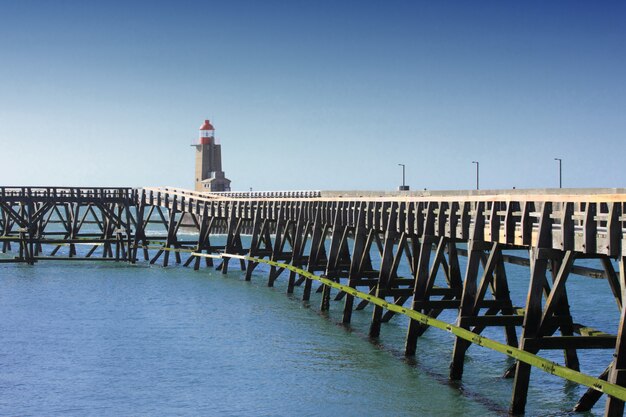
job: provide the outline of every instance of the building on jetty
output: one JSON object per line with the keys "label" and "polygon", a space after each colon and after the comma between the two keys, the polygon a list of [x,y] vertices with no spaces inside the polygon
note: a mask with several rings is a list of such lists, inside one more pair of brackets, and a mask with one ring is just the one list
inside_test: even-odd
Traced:
{"label": "building on jetty", "polygon": [[222,169],[221,154],[221,145],[219,140],[215,136],[215,129],[209,120],[205,120],[199,130],[199,136],[196,142],[191,145],[196,148],[195,157],[195,191],[219,192],[230,191],[230,185],[231,181],[225,177],[225,173]]}

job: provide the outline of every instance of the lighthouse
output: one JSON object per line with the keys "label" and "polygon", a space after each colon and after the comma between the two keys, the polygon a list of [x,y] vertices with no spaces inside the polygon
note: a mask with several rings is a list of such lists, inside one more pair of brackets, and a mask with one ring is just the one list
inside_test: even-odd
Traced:
{"label": "lighthouse", "polygon": [[225,173],[222,171],[221,154],[221,145],[218,139],[215,138],[215,129],[209,120],[205,120],[199,130],[199,136],[197,142],[191,145],[195,147],[195,190],[211,192],[230,191],[230,185],[231,181],[225,177]]}

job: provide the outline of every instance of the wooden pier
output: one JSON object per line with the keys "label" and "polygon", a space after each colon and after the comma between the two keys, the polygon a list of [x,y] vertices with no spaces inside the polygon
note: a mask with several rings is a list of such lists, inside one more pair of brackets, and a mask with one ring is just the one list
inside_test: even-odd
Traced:
{"label": "wooden pier", "polygon": [[[588,410],[606,393],[606,416],[623,415],[626,396],[626,349],[625,345],[626,241],[626,190],[563,190],[406,193],[402,195],[363,193],[329,193],[314,191],[275,193],[204,193],[168,188],[105,188],[0,187],[0,248],[17,253],[0,261],[33,263],[51,259],[101,259],[135,262],[139,259],[166,266],[172,261],[199,269],[201,265],[215,266],[225,274],[235,261],[250,280],[258,263],[269,263],[268,286],[284,275],[289,292],[302,285],[302,300],[309,300],[313,291],[322,291],[321,309],[342,308],[344,323],[350,323],[353,311],[373,304],[369,334],[373,338],[379,337],[385,323],[399,313],[410,316],[405,345],[406,356],[415,355],[419,338],[432,326],[448,330],[456,335],[450,369],[450,379],[462,379],[467,351],[473,343],[488,347],[518,359],[514,366],[502,372],[514,380],[510,411],[516,415],[525,412],[532,366],[591,387],[573,408],[578,411]],[[614,303],[622,314],[614,334],[601,333],[575,322],[570,311],[568,278],[574,274],[607,280],[607,305]],[[529,266],[529,283],[525,306],[514,305],[510,298],[507,270],[511,264]],[[615,355],[598,377],[580,374],[579,358],[590,349],[611,349]],[[508,349],[504,349],[480,335],[488,327],[502,328]],[[563,350],[565,370],[537,356],[543,350]],[[435,319],[445,310],[456,311],[457,321],[447,327]],[[597,259],[601,268],[596,269],[574,264],[579,259]],[[400,264],[408,266],[410,276],[398,276]],[[445,276],[445,285],[435,285],[437,274]],[[78,244],[87,245],[88,251],[76,251]],[[464,271],[460,266],[460,256],[467,258]]]}
{"label": "wooden pier", "polygon": [[[130,188],[79,188],[57,187],[0,187],[0,246],[5,253],[16,246],[19,255],[14,259],[0,259],[0,262],[25,262],[31,264],[40,260],[88,260],[97,257],[101,260],[111,260],[115,261],[128,260],[133,247],[133,240],[134,219],[131,210],[135,211],[137,199],[137,190]],[[83,256],[79,256],[76,249],[78,245],[87,245],[91,249]],[[52,245],[53,249],[47,255],[43,253],[43,245]],[[67,246],[67,253],[63,256],[59,255],[60,249]]]}

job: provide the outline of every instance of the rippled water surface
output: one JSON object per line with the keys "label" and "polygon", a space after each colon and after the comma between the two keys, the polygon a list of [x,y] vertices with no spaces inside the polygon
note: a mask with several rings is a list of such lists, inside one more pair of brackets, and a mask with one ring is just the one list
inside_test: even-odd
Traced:
{"label": "rippled water surface", "polygon": [[[419,341],[416,361],[404,361],[401,352],[407,321],[401,316],[384,325],[379,345],[369,342],[366,337],[371,310],[355,311],[351,330],[339,325],[342,303],[333,302],[329,316],[319,313],[319,294],[314,294],[310,306],[300,301],[300,288],[294,296],[285,296],[284,275],[274,288],[266,288],[266,273],[260,266],[251,282],[245,282],[240,271],[232,270],[226,277],[210,269],[194,270],[176,266],[168,268],[105,263],[42,262],[35,266],[0,264],[0,415],[213,415],[236,416],[478,416],[506,414],[513,382],[499,378],[511,361],[496,353],[475,347],[470,348],[463,384],[450,384],[446,379],[453,341],[449,335],[432,329]],[[566,415],[584,389],[534,370],[528,415]],[[590,363],[586,371],[599,374],[610,359],[610,352]],[[528,283],[520,278],[521,293]],[[604,293],[602,300],[613,302]]]}

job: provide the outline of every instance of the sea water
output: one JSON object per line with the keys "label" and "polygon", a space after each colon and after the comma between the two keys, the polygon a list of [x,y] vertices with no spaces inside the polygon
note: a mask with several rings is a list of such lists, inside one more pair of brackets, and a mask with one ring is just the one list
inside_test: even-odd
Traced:
{"label": "sea water", "polygon": [[[513,362],[499,353],[473,345],[468,351],[463,382],[451,383],[447,377],[454,337],[437,329],[430,329],[418,341],[416,358],[404,359],[402,352],[408,321],[400,315],[383,325],[380,338],[374,342],[367,339],[372,307],[354,312],[351,326],[340,325],[343,302],[331,302],[330,313],[319,312],[320,294],[313,291],[310,302],[301,301],[302,288],[297,288],[293,295],[286,295],[286,272],[278,279],[274,288],[267,288],[267,268],[260,264],[249,283],[233,261],[226,276],[209,267],[196,270],[175,265],[166,268],[142,262],[132,266],[124,263],[48,261],[33,266],[0,263],[0,415],[143,415],[270,416],[492,416],[507,415],[513,382],[501,375]],[[567,289],[575,320],[614,333],[618,312],[606,281],[572,276]],[[568,415],[585,388],[533,369],[526,413],[532,416]],[[523,305],[528,285],[528,268],[513,266],[507,269],[514,304]],[[611,360],[611,351],[589,351],[580,353],[582,371],[597,376]],[[483,334],[504,341],[502,329],[489,329]],[[546,352],[541,355],[562,363],[562,352]],[[582,415],[602,415],[604,398],[592,412]],[[453,323],[455,312],[447,312],[440,317]]]}

